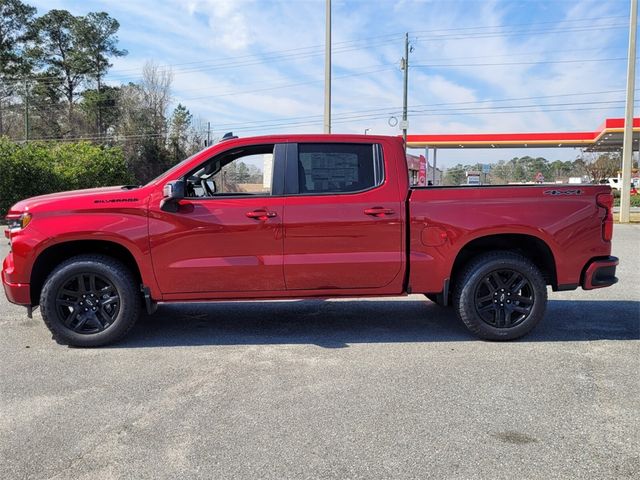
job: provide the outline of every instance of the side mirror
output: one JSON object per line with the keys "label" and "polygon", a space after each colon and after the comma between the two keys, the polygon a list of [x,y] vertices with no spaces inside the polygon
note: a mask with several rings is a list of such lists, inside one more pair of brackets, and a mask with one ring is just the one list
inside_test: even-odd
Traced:
{"label": "side mirror", "polygon": [[171,181],[164,185],[163,190],[163,199],[160,205],[161,210],[174,213],[178,212],[178,202],[185,197],[185,182],[182,180],[177,180],[175,181]]}

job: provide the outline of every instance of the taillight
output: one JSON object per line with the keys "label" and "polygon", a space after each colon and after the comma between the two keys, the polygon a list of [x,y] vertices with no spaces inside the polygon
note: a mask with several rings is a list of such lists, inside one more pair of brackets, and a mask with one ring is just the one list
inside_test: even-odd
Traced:
{"label": "taillight", "polygon": [[602,237],[604,241],[611,241],[613,233],[613,216],[612,211],[614,198],[612,193],[602,193],[597,195],[596,200],[597,205],[601,207],[606,209],[606,213],[603,220],[602,231]]}

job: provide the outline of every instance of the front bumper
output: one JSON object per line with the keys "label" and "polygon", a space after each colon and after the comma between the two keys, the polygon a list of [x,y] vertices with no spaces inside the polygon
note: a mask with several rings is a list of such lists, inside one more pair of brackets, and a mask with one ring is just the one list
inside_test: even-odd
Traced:
{"label": "front bumper", "polygon": [[619,262],[617,257],[610,256],[606,258],[596,259],[587,264],[582,277],[582,289],[587,290],[608,287],[618,282],[618,278],[615,276],[616,268]]}
{"label": "front bumper", "polygon": [[27,306],[31,305],[30,290],[30,285],[23,283],[13,283],[10,281],[10,277],[14,270],[13,261],[13,257],[10,252],[4,261],[1,275],[2,277],[2,282],[7,299],[12,303]]}

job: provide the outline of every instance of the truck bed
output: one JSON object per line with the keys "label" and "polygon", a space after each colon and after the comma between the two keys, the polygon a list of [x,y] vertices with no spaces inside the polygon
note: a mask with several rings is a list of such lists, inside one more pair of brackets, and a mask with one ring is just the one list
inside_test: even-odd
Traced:
{"label": "truck bed", "polygon": [[596,195],[610,193],[610,187],[598,185],[576,185],[541,184],[537,185],[524,185],[429,187],[411,188],[409,194],[409,263],[411,267],[410,286],[415,291],[437,292],[443,290],[442,278],[448,279],[452,261],[463,247],[480,238],[486,243],[504,234],[522,243],[523,248],[538,241],[547,245],[555,265],[556,278],[548,278],[553,289],[570,289],[579,286],[582,268],[593,257],[610,253],[610,243],[604,241],[601,234],[605,209],[596,204]]}

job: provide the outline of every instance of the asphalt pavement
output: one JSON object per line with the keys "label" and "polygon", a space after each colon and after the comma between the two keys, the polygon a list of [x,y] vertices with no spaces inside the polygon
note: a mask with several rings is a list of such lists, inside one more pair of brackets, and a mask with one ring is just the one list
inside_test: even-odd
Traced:
{"label": "asphalt pavement", "polygon": [[529,337],[510,343],[482,342],[469,334],[449,309],[442,309],[419,295],[388,299],[162,305],[155,316],[143,318],[123,343],[102,349],[71,349],[53,342],[37,311],[30,321],[24,309],[8,304],[0,294],[0,479],[190,479],[301,478],[376,479],[469,479],[640,478],[640,225],[615,225],[614,254],[620,257],[619,284],[603,290],[551,293],[547,317]]}

